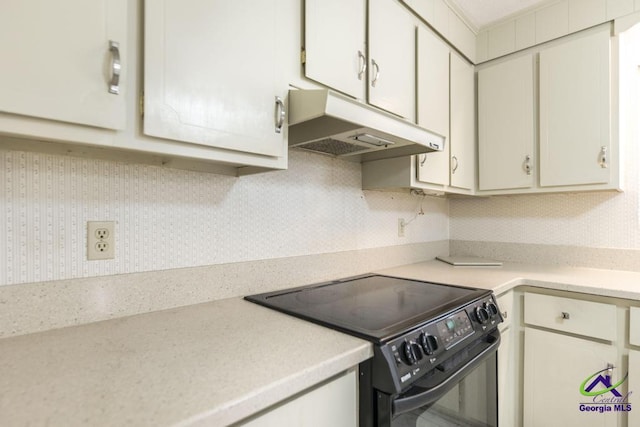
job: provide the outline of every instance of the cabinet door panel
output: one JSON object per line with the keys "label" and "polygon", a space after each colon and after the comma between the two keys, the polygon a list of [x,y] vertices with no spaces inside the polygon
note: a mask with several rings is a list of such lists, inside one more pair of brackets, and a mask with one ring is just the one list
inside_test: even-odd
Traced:
{"label": "cabinet door panel", "polygon": [[606,183],[610,180],[610,169],[601,164],[602,159],[601,152],[608,159],[610,155],[610,107],[609,32],[608,27],[603,31],[541,51],[539,60],[540,72],[540,186],[549,186]]}
{"label": "cabinet door panel", "polygon": [[[46,0],[3,1],[0,17],[0,50],[3,56],[0,83],[0,111],[17,114],[113,129],[123,129],[125,125],[125,86],[127,67],[126,61],[127,41],[126,27],[127,23],[126,0],[104,0],[100,1],[70,0],[51,1]],[[121,65],[119,94],[109,94],[109,85],[112,75],[112,57],[109,40],[119,43]]]}
{"label": "cabinet door panel", "polygon": [[451,186],[466,189],[473,189],[475,185],[476,159],[476,146],[475,131],[476,127],[475,100],[475,75],[473,65],[467,62],[456,55],[451,54],[451,78],[450,82],[451,88],[451,126],[450,133],[451,167],[451,175],[450,182]]}
{"label": "cabinet door panel", "polygon": [[287,86],[283,72],[278,65],[278,0],[256,2],[247,0],[228,1],[180,0],[165,0],[145,3],[145,107],[144,132],[149,135],[234,150],[279,157],[284,151],[283,139],[285,124],[282,133],[276,133],[276,95],[285,100]]}
{"label": "cabinet door panel", "polygon": [[368,95],[369,103],[383,109],[413,121],[415,120],[415,36],[416,29],[413,17],[408,10],[395,0],[369,0],[369,29],[368,33],[369,47],[369,78]]}
{"label": "cabinet door panel", "polygon": [[449,185],[449,154],[450,150],[449,129],[449,48],[431,32],[423,27],[418,27],[417,40],[417,124],[436,133],[445,136],[445,147],[444,151],[418,155],[418,181],[443,185]]}
{"label": "cabinet door panel", "polygon": [[[526,55],[487,67],[478,72],[479,164],[479,190],[486,190],[518,188],[527,188],[533,186],[534,152],[534,100],[533,77],[533,55]],[[530,159],[531,173],[527,173],[526,167],[527,155]]]}
{"label": "cabinet door panel", "polygon": [[[619,366],[615,347],[601,343],[534,329],[525,328],[524,362],[524,394],[523,398],[525,427],[563,427],[567,426],[600,427],[617,426],[617,413],[613,411],[604,413],[580,411],[579,404],[593,402],[593,397],[583,396],[580,392],[580,386],[588,377],[601,370],[606,368],[608,363]],[[620,369],[613,369],[614,380],[625,373]]]}
{"label": "cabinet door panel", "polygon": [[498,359],[497,364],[498,388],[498,415],[499,427],[507,427],[516,425],[515,420],[515,406],[516,404],[515,397],[517,393],[515,389],[516,365],[517,359],[514,350],[514,345],[511,328],[501,331],[501,340],[497,355]]}
{"label": "cabinet door panel", "polygon": [[305,76],[360,100],[365,100],[367,74],[364,68],[367,62],[365,41],[366,33],[366,0],[305,0],[305,49],[306,53]]}
{"label": "cabinet door panel", "polygon": [[356,427],[358,423],[357,416],[358,411],[357,392],[358,386],[356,372],[352,370],[337,378],[308,391],[304,392],[296,397],[274,407],[247,421],[237,424],[244,427],[297,427],[301,426],[312,427]]}
{"label": "cabinet door panel", "polygon": [[636,350],[629,350],[628,368],[629,380],[628,391],[632,392],[630,399],[630,402],[635,403],[632,409],[628,414],[628,427],[640,426],[640,419],[639,400],[636,393],[640,390],[640,351]]}

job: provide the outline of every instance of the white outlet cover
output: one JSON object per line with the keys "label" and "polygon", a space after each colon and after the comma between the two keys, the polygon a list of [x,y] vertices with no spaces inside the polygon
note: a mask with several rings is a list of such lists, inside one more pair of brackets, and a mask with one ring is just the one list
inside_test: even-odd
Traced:
{"label": "white outlet cover", "polygon": [[[115,221],[87,221],[87,260],[106,260],[115,258]],[[106,238],[100,238],[103,234]]]}

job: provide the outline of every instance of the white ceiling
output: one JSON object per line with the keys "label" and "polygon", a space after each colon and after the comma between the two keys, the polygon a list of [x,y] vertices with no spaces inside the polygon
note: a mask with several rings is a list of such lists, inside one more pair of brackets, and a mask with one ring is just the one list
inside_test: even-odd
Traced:
{"label": "white ceiling", "polygon": [[546,3],[550,0],[447,0],[451,3],[455,5],[476,28],[480,29],[503,18],[523,10],[528,9],[542,3]]}

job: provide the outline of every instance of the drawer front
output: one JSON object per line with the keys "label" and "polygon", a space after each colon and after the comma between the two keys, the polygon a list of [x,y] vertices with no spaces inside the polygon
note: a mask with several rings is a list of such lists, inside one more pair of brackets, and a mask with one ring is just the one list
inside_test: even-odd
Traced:
{"label": "drawer front", "polygon": [[629,338],[630,345],[640,346],[640,307],[631,307],[630,310]]}
{"label": "drawer front", "polygon": [[513,310],[513,292],[509,291],[497,297],[496,300],[499,310],[503,317],[504,321],[499,327],[500,331],[504,330],[510,326],[514,315]]}
{"label": "drawer front", "polygon": [[616,309],[615,305],[578,300],[569,298],[527,293],[524,297],[524,323],[581,335],[612,341],[616,339],[617,328]]}

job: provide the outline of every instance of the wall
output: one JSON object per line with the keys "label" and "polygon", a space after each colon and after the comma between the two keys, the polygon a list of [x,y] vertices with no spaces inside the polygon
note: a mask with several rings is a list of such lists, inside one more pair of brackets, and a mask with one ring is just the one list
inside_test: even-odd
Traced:
{"label": "wall", "polygon": [[[77,158],[30,152],[0,150],[0,243],[0,285],[4,285],[121,274],[366,249],[444,240],[448,239],[448,200],[416,197],[406,194],[361,191],[360,164],[294,150],[290,150],[290,165],[288,170],[238,178],[119,162]],[[116,259],[107,261],[86,261],[86,224],[88,220],[116,220]],[[397,234],[397,219],[412,220],[406,230],[406,237],[400,239]],[[417,215],[421,205],[425,214]]]}

